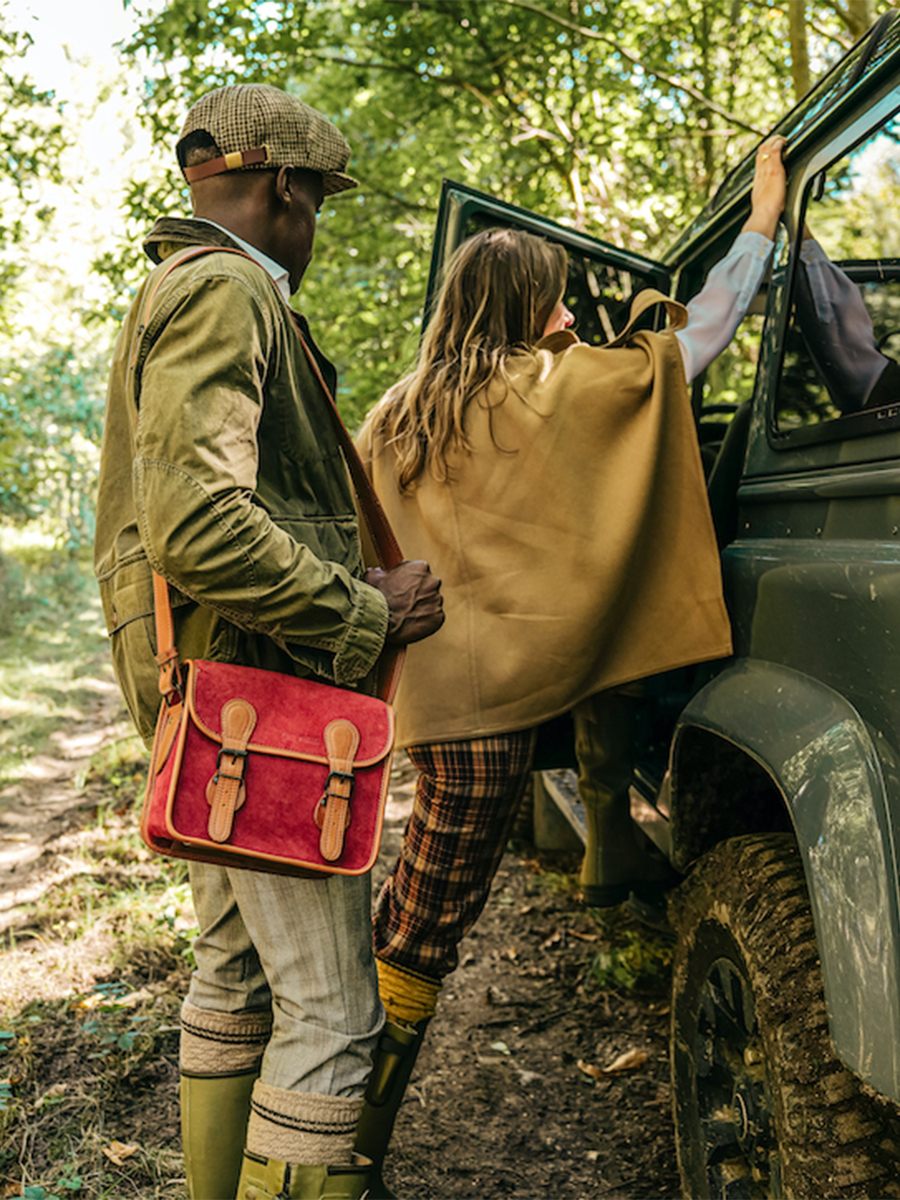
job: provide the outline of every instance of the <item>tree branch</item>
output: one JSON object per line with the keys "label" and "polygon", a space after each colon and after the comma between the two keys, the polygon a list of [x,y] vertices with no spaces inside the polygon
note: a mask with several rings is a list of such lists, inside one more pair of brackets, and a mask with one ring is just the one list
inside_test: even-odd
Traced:
{"label": "tree branch", "polygon": [[587,39],[599,41],[613,48],[632,64],[641,68],[647,75],[662,81],[690,96],[704,107],[744,130],[760,137],[764,137],[765,131],[750,124],[718,104],[693,86],[645,63],[640,57],[625,49],[621,44],[613,39],[549,12],[528,0],[504,0],[509,5],[529,11],[571,32],[578,33]]}
{"label": "tree branch", "polygon": [[[404,65],[390,62],[359,59],[311,51],[307,51],[304,56],[305,60],[340,65],[345,65],[365,70],[384,71],[409,76],[438,84],[447,84],[470,91],[486,104],[486,96],[490,94],[482,92],[472,83],[459,77],[446,74],[437,74],[427,70],[421,70],[413,65]],[[492,93],[497,94],[501,89],[494,88]]]}

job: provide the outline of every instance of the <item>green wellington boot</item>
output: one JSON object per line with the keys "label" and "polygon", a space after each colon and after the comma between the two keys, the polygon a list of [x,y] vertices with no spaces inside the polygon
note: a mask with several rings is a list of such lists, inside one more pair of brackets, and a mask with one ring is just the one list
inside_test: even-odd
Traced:
{"label": "green wellington boot", "polygon": [[629,796],[612,798],[604,803],[583,794],[587,831],[585,851],[580,874],[580,882],[585,905],[597,908],[609,907],[623,903],[632,896],[647,904],[661,902],[666,892],[677,884],[681,877],[631,819]]}
{"label": "green wellington boot", "polygon": [[586,843],[580,878],[585,905],[600,908],[616,906],[635,896],[647,904],[661,903],[666,891],[678,882],[679,876],[632,819],[630,793],[633,773],[635,728],[639,697],[627,690],[600,692],[573,709],[576,754],[579,765],[578,791],[586,816]]}
{"label": "green wellington boot", "polygon": [[395,1120],[426,1032],[430,1017],[413,1025],[390,1021],[386,1023],[373,1058],[373,1066],[356,1135],[356,1151],[372,1161],[370,1181],[370,1195],[373,1200],[395,1200],[394,1194],[384,1182],[382,1175],[383,1164],[393,1130]]}
{"label": "green wellington boot", "polygon": [[271,1159],[263,1159],[245,1152],[236,1194],[237,1200],[362,1200],[370,1195],[368,1188],[371,1163],[367,1160],[355,1154],[353,1164],[337,1166],[315,1165],[293,1165]]}
{"label": "green wellington boot", "polygon": [[189,1200],[230,1200],[234,1197],[240,1172],[250,1108],[251,1095],[258,1071],[222,1077],[205,1077],[182,1075],[180,1089],[182,1135]]}

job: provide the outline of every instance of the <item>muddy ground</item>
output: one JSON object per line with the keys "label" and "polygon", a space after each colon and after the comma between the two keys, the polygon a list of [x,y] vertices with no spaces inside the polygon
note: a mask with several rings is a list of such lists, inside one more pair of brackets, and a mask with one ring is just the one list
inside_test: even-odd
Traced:
{"label": "muddy ground", "polygon": [[[638,1198],[678,1196],[667,1070],[668,982],[664,972],[638,989],[599,986],[590,965],[610,934],[582,908],[572,878],[577,858],[537,853],[521,838],[505,857],[486,912],[462,949],[460,968],[447,984],[399,1117],[388,1177],[401,1197],[434,1200],[441,1198]],[[152,1162],[153,1188],[137,1170],[102,1185],[85,1180],[60,1194],[82,1197],[183,1196],[176,1097],[177,1029],[161,1024],[152,1055],[130,1064],[117,1082],[101,1075],[103,1061],[86,1054],[73,1024],[62,1021],[35,1024],[29,1045],[30,1071],[47,1103],[97,1091],[96,1128],[121,1144],[142,1148],[132,1161]],[[121,712],[101,679],[95,709],[69,730],[56,760],[42,764],[35,777],[0,794],[0,927],[28,935],[27,904],[77,855],[79,840],[89,836],[99,797],[83,788],[83,766],[97,745],[122,733]],[[188,968],[180,961],[150,957],[143,968],[136,958],[126,979],[107,974],[112,986],[128,989],[150,986],[160,1010],[175,1015]],[[411,770],[403,755],[397,764],[377,885],[395,854],[411,801]],[[0,1196],[16,1195],[14,1158],[29,1155],[32,1172],[41,1170],[38,1130],[32,1147],[0,1147],[7,1160]],[[632,1050],[636,1068],[599,1079],[584,1069],[604,1068]]]}

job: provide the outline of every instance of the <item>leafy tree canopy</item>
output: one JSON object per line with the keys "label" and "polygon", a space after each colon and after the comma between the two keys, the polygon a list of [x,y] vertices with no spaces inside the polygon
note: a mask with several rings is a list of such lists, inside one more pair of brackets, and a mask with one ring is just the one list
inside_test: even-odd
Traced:
{"label": "leafy tree canopy", "polygon": [[[353,145],[352,168],[362,188],[329,204],[300,302],[343,369],[342,408],[351,419],[358,418],[411,361],[427,277],[430,241],[442,177],[455,178],[614,242],[650,253],[660,250],[703,204],[727,170],[743,157],[784,110],[791,86],[790,17],[800,7],[805,58],[821,71],[844,50],[874,10],[871,0],[841,3],[708,0],[464,0],[170,0],[163,12],[145,18],[128,52],[148,74],[147,116],[163,160],[170,162],[184,110],[203,92],[229,82],[267,82],[290,90],[334,119]],[[179,175],[172,170],[166,178],[132,188],[127,198],[133,239],[160,212],[186,209],[187,195]],[[137,256],[115,265],[125,282],[137,267]]]}
{"label": "leafy tree canopy", "polygon": [[24,74],[19,61],[30,43],[29,37],[8,27],[0,8],[0,331],[5,327],[5,310],[20,272],[17,248],[27,236],[33,237],[41,223],[47,220],[51,211],[40,203],[37,185],[44,177],[60,181],[59,156],[64,142],[58,107],[51,92],[38,91]]}
{"label": "leafy tree canopy", "polygon": [[82,329],[78,303],[79,281],[70,278],[73,269],[70,241],[54,227],[54,200],[61,191],[68,203],[80,181],[65,174],[64,157],[72,132],[53,93],[37,89],[25,73],[21,60],[31,38],[10,28],[0,7],[0,514],[7,523],[44,518],[48,530],[60,543],[74,549],[89,536],[103,391],[105,335],[92,336]]}

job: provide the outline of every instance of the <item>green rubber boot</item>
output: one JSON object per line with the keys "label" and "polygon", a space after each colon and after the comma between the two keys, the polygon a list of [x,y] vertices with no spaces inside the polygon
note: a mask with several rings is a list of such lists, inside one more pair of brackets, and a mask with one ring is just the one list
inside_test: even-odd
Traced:
{"label": "green rubber boot", "polygon": [[258,1071],[222,1077],[203,1077],[182,1075],[180,1089],[182,1135],[189,1200],[230,1200],[234,1197],[240,1172],[250,1108],[251,1095]]}
{"label": "green rubber boot", "polygon": [[397,1114],[401,1104],[429,1022],[430,1018],[413,1025],[390,1021],[386,1023],[373,1058],[373,1065],[357,1130],[355,1148],[358,1153],[371,1160],[370,1193],[372,1200],[397,1200],[383,1180],[382,1171]]}
{"label": "green rubber boot", "polygon": [[[238,1200],[361,1200],[369,1195],[368,1189],[370,1162],[355,1154],[352,1165],[293,1165],[271,1159],[264,1159],[245,1153],[236,1194]],[[236,1193],[229,1193],[229,1199]]]}
{"label": "green rubber boot", "polygon": [[580,880],[585,905],[600,908],[616,906],[635,896],[647,904],[661,903],[666,891],[677,883],[680,877],[631,818],[630,788],[632,783],[634,750],[634,719],[639,697],[626,691],[609,691],[596,694],[573,709],[576,752],[579,765],[578,787],[586,818],[586,842]]}

